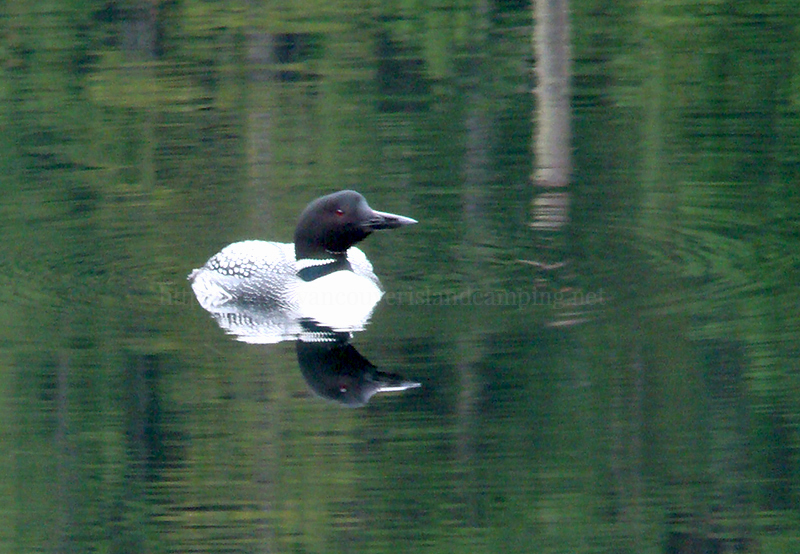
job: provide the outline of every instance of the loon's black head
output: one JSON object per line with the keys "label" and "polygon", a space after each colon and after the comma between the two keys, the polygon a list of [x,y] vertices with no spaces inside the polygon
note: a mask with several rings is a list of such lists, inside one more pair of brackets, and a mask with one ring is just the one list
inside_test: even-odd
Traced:
{"label": "loon's black head", "polygon": [[301,214],[295,231],[294,242],[297,259],[336,255],[344,255],[349,247],[362,240],[375,230],[390,229],[417,223],[415,219],[371,209],[362,195],[355,191],[343,190],[317,199],[311,202]]}

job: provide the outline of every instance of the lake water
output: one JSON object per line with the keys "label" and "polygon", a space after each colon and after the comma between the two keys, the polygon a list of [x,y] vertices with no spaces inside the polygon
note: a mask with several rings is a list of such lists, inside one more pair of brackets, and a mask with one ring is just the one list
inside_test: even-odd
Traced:
{"label": "lake water", "polygon": [[[532,227],[537,189],[531,184],[534,101],[530,6],[523,2],[342,5],[187,0],[180,2],[7,2],[0,23],[2,147],[0,190],[0,550],[7,552],[410,552],[795,553],[800,551],[800,327],[796,310],[800,302],[800,82],[798,8],[786,2],[572,4],[574,170],[564,226]],[[350,345],[379,369],[421,383],[419,388],[376,394],[365,407],[350,409],[314,394],[301,372],[294,342],[257,345],[237,341],[200,307],[185,276],[228,243],[251,238],[291,242],[297,216],[312,198],[346,187],[362,192],[373,208],[414,217],[417,226],[376,233],[361,244],[387,291],[364,330],[354,333]]]}

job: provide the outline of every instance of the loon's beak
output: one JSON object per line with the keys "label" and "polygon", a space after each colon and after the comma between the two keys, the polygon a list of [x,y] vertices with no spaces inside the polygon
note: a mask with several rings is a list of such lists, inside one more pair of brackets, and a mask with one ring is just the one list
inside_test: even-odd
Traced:
{"label": "loon's beak", "polygon": [[392,229],[409,225],[416,224],[417,220],[404,216],[372,210],[371,216],[363,225],[364,228],[372,231],[386,229]]}

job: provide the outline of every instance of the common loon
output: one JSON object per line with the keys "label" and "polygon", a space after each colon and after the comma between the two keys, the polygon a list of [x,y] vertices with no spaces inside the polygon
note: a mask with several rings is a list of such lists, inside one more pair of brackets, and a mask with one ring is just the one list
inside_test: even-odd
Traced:
{"label": "common loon", "polygon": [[[294,244],[251,240],[229,244],[188,276],[193,290],[202,307],[213,314],[219,323],[246,342],[275,342],[292,338],[301,331],[300,322],[310,320],[335,330],[350,331],[362,328],[383,293],[380,283],[364,253],[354,245],[376,230],[397,228],[417,223],[415,219],[371,209],[362,195],[355,191],[344,190],[313,200],[300,215],[294,236]],[[240,322],[242,308],[248,308],[248,321]]]}

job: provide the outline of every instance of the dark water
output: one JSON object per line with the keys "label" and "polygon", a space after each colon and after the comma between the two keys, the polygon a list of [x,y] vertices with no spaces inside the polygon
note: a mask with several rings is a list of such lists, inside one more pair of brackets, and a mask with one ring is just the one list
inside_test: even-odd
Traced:
{"label": "dark water", "polygon": [[[798,8],[787,2],[573,4],[573,173],[567,226],[545,232],[532,227],[530,7],[523,3],[308,7],[188,1],[174,2],[5,3],[0,25],[2,148],[0,271],[0,543],[6,552],[753,552],[800,552],[800,379],[798,369],[800,120]],[[388,291],[368,327],[351,342],[372,364],[421,382],[421,388],[377,395],[365,408],[345,409],[308,392],[293,344],[249,345],[234,341],[198,306],[184,277],[224,245],[247,237],[290,241],[298,212],[315,196],[342,188],[361,190],[373,207],[415,217],[419,225],[370,237],[363,245]]]}

